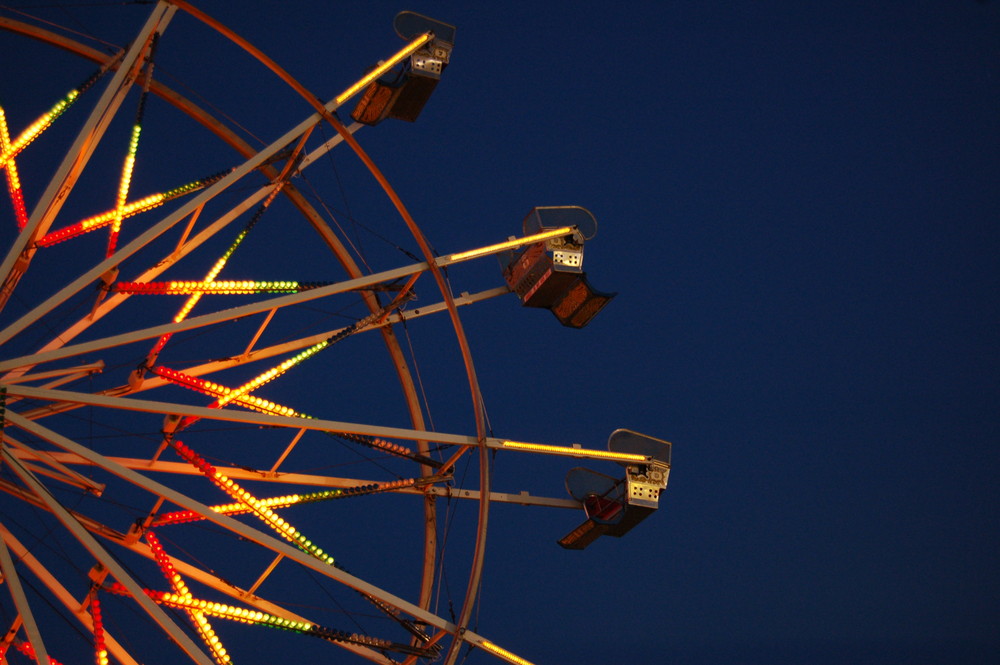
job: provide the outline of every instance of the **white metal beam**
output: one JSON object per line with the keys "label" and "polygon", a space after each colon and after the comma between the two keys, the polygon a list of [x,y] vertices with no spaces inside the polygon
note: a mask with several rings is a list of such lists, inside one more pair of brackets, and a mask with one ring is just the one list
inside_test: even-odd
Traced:
{"label": "white metal beam", "polygon": [[[311,486],[326,488],[345,488],[371,484],[378,481],[370,479],[348,478],[288,472],[256,471],[240,467],[215,466],[217,470],[234,480],[256,481],[281,485]],[[526,491],[516,492],[504,492],[490,491],[490,502],[568,509],[580,509],[580,503],[575,500],[533,495]],[[198,471],[186,462],[152,461],[148,459],[107,456],[108,459],[128,469],[184,475],[200,475]],[[403,494],[440,496],[460,499],[479,500],[481,492],[477,490],[436,486],[426,486],[421,488],[406,487],[390,490],[394,493]],[[63,464],[81,464],[92,465],[92,463],[73,453],[55,451],[48,454],[55,460]],[[15,456],[24,457],[19,451],[12,451]]]}
{"label": "white metal beam", "polygon": [[[469,446],[479,445],[476,438],[471,436],[351,423],[312,418],[299,418],[228,409],[215,409],[171,403],[57,390],[50,390],[19,385],[7,386],[8,394],[56,402],[66,402],[161,414],[169,414],[273,427],[288,427],[322,431],[343,432],[388,438],[411,440],[422,440],[452,445]],[[8,416],[14,415],[8,410]]]}
{"label": "white metal beam", "polygon": [[19,576],[15,568],[14,563],[4,539],[0,536],[0,570],[19,614],[29,642],[34,650],[36,662],[40,665],[48,665],[49,659],[46,649],[29,603],[21,585]]}

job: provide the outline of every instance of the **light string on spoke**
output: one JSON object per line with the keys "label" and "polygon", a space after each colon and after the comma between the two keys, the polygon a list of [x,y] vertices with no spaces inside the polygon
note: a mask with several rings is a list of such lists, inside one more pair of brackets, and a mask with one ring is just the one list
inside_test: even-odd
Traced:
{"label": "light string on spoke", "polygon": [[[181,575],[177,572],[153,531],[147,530],[144,535],[154,559],[173,590],[173,594],[185,599],[193,598]],[[225,649],[202,610],[197,607],[184,607],[186,612],[200,637],[208,648],[214,660],[220,665],[228,665],[231,661]]]}
{"label": "light string on spoke", "polygon": [[98,596],[97,587],[93,587],[93,591],[90,596],[89,609],[93,625],[93,633],[96,665],[109,665],[109,661],[100,602]]}
{"label": "light string on spoke", "polygon": [[[427,655],[427,650],[419,649],[387,640],[338,630],[322,626],[313,622],[288,619],[269,613],[196,598],[189,594],[187,595],[144,589],[144,594],[158,604],[187,611],[196,611],[205,615],[237,622],[293,632],[334,642],[352,643],[380,649],[397,651],[417,655]],[[120,595],[130,595],[127,589],[118,582],[113,582],[105,590]]]}
{"label": "light string on spoke", "polygon": [[129,143],[120,178],[114,216],[111,223],[106,253],[106,257],[111,257],[115,251],[124,215],[124,209],[126,205],[139,142],[144,114],[153,72],[153,58],[158,42],[159,33],[154,33],[145,61],[146,69],[143,88],[140,95],[135,121],[132,129]]}
{"label": "light string on spoke", "polygon": [[20,180],[17,170],[15,159],[21,151],[41,134],[79,98],[81,94],[91,87],[103,74],[106,70],[101,68],[79,86],[71,91],[46,112],[32,123],[15,139],[11,140],[4,110],[0,106],[0,169],[4,169],[8,186],[8,192],[12,201],[19,230],[23,230],[29,221]]}
{"label": "light string on spoke", "polygon": [[[258,208],[221,257],[215,262],[202,281],[207,283],[213,282],[233,254],[256,224],[284,186],[285,180],[275,181],[275,186]],[[173,319],[173,323],[179,323],[185,320],[187,316],[201,298],[202,293],[192,293]],[[151,366],[172,336],[172,333],[166,333],[157,340],[144,362],[145,367]]]}
{"label": "light string on spoke", "polygon": [[264,281],[246,280],[222,280],[209,282],[199,281],[137,282],[118,282],[113,288],[114,292],[130,294],[183,295],[201,294],[222,295],[237,295],[271,293],[295,293],[330,285],[335,282]]}
{"label": "light string on spoke", "polygon": [[[202,189],[211,185],[229,173],[232,169],[227,170],[196,180],[166,191],[152,194],[125,204],[120,211],[122,220],[158,207],[171,200]],[[112,224],[120,210],[116,208],[87,218],[64,228],[47,233],[35,243],[40,247],[47,247],[85,234]]]}

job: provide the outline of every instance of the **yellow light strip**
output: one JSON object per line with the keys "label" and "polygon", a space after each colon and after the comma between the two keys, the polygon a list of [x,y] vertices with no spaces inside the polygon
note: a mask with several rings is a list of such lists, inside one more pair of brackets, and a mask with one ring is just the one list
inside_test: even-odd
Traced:
{"label": "yellow light strip", "polygon": [[[14,159],[11,157],[6,161],[5,168],[9,192],[15,211],[18,228],[23,229],[29,223],[22,191]],[[0,148],[5,153],[11,150],[11,145],[9,131],[4,112],[0,106]]]}
{"label": "yellow light strip", "polygon": [[[225,266],[231,256],[235,252],[256,222],[259,217],[271,204],[283,187],[283,183],[278,183],[278,186],[274,187],[247,226],[242,229],[225,253],[217,261],[206,275],[203,281],[212,282]],[[174,323],[179,323],[185,320],[188,315],[201,298],[202,293],[193,293],[174,317]],[[164,347],[173,334],[167,333],[159,338],[150,353],[150,357],[155,357]]]}
{"label": "yellow light strip", "polygon": [[24,130],[13,143],[0,154],[0,167],[19,154],[24,148],[47,128],[79,95],[79,91],[73,90],[65,97],[54,105],[50,110],[42,115]]}
{"label": "yellow light strip", "polygon": [[336,565],[335,559],[313,543],[295,528],[267,506],[265,501],[261,501],[226,475],[219,472],[203,458],[180,441],[170,441],[170,444],[178,454],[208,477],[213,483],[237,502],[247,507],[251,513],[282,537],[308,554],[330,565]]}
{"label": "yellow light strip", "polygon": [[[217,174],[199,180],[193,181],[167,191],[153,194],[125,204],[121,209],[121,218],[124,219],[160,206],[165,202],[200,189],[218,180],[224,174]],[[39,246],[49,246],[77,236],[112,223],[116,218],[119,209],[117,208],[87,218],[67,227],[47,234],[37,241]]]}
{"label": "yellow light strip", "polygon": [[505,440],[500,443],[502,448],[567,456],[593,458],[625,462],[645,462],[649,460],[648,456],[638,454],[622,453],[564,446],[519,442]]}
{"label": "yellow light strip", "polygon": [[119,187],[118,195],[110,232],[106,256],[110,257],[115,251],[125,209],[138,146],[141,125],[134,124],[128,150],[123,167]]}
{"label": "yellow light strip", "polygon": [[[158,539],[152,531],[146,531],[145,536],[155,560],[172,588],[176,597],[190,601],[193,597],[182,576],[177,572]],[[202,640],[209,649],[214,659],[218,665],[228,665],[231,660],[203,611],[197,607],[187,607],[186,610],[192,623]]]}
{"label": "yellow light strip", "polygon": [[576,230],[576,227],[561,227],[559,228],[546,231],[521,238],[515,239],[476,249],[449,255],[445,259],[445,263],[450,263],[477,257],[537,242],[551,238],[571,234]]}
{"label": "yellow light strip", "polygon": [[301,632],[310,631],[316,625],[308,622],[290,620],[270,614],[215,602],[196,599],[190,596],[158,592],[147,593],[155,602],[190,611],[200,611],[206,614],[239,622],[264,624],[272,627]]}
{"label": "yellow light strip", "polygon": [[338,105],[341,105],[362,89],[391,69],[402,60],[408,57],[415,51],[433,38],[432,33],[425,33],[412,41],[406,46],[342,93],[335,100]]}
{"label": "yellow light strip", "polygon": [[324,340],[310,347],[287,359],[275,367],[271,368],[217,400],[215,405],[212,405],[208,408],[222,407],[235,399],[243,397],[262,385],[285,373],[291,368],[299,364],[316,353],[330,345],[330,340]]}
{"label": "yellow light strip", "polygon": [[479,646],[485,650],[501,658],[506,661],[515,665],[533,665],[531,662],[512,653],[498,646],[487,640],[483,639]]}

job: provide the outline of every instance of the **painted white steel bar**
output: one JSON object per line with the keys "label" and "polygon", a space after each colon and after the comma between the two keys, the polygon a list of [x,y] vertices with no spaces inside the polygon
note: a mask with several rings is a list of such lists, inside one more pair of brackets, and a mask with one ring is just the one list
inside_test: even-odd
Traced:
{"label": "painted white steel bar", "polygon": [[30,381],[38,381],[55,377],[61,377],[67,375],[80,376],[100,372],[104,369],[104,361],[97,362],[62,369],[58,369],[26,375],[22,375],[16,378],[4,378],[2,383],[10,383]]}
{"label": "painted white steel bar", "polygon": [[48,452],[35,449],[13,438],[7,432],[3,437],[4,441],[19,450],[15,454],[22,459],[28,459],[43,462],[59,472],[59,475],[51,476],[57,479],[71,484],[99,496],[103,491],[105,485],[97,483],[65,466]]}
{"label": "painted white steel bar", "polygon": [[[216,420],[268,426],[300,428],[321,431],[353,433],[393,439],[420,440],[459,446],[479,446],[478,440],[472,436],[352,423],[315,418],[301,418],[225,409],[219,409],[120,397],[12,385],[7,388],[9,394],[13,395],[57,402],[66,402],[161,414],[167,413]],[[547,446],[543,444],[527,444],[536,446],[538,450],[529,450],[524,452],[570,456],[578,458],[623,461],[649,461],[649,456],[619,455],[605,451],[564,446]],[[488,448],[512,450],[507,439],[490,437],[485,439],[484,444]]]}
{"label": "painted white steel bar", "polygon": [[[316,344],[344,331],[347,327],[341,327],[295,340],[257,349],[247,352],[243,355],[210,362],[178,370],[191,376],[199,376],[245,364],[293,352]],[[446,305],[443,301],[414,309],[393,313],[382,322],[359,328],[357,332],[364,332],[446,311]],[[465,306],[484,300],[509,293],[509,288],[505,286],[487,290],[474,294],[464,294],[454,299],[457,306]],[[169,384],[168,380],[148,374],[139,388],[132,388],[131,392],[139,392]]]}
{"label": "painted white steel bar", "polygon": [[[168,637],[173,641],[194,661],[200,665],[215,665],[154,601],[146,596],[142,589],[116,560],[97,541],[45,488],[30,472],[25,469],[19,460],[3,448],[4,457],[14,472],[38,497],[63,525],[84,547],[99,562],[125,587],[140,606],[161,628]],[[16,420],[24,420],[9,411],[7,415],[9,423],[16,424]]]}
{"label": "painted white steel bar", "polygon": [[36,662],[40,665],[48,665],[49,657],[29,603],[21,585],[19,576],[15,568],[14,563],[4,539],[0,537],[0,571],[20,616],[28,641],[34,649]]}
{"label": "painted white steel bar", "polygon": [[[188,318],[181,322],[165,324],[89,342],[20,357],[0,363],[0,371],[14,369],[27,364],[35,365],[40,363],[151,338],[157,338],[164,334],[171,334],[230,320],[282,307],[299,304],[346,291],[355,290],[407,276],[426,270],[426,262],[330,285],[261,301],[211,314]],[[119,252],[132,248],[131,243]],[[0,334],[0,344],[6,341]]]}
{"label": "painted white steel bar", "polygon": [[[240,467],[215,466],[217,470],[234,480],[246,480],[270,483],[329,488],[345,488],[373,484],[376,480],[315,475],[293,472],[257,471]],[[580,503],[574,500],[533,495],[526,491],[516,492],[504,492],[490,491],[490,502],[507,503],[520,505],[572,509],[579,509]],[[137,470],[168,473],[176,475],[200,475],[189,463],[157,460],[153,462],[146,458],[131,458],[108,455],[108,459],[126,468]],[[418,495],[431,494],[437,496],[463,499],[478,500],[482,494],[477,490],[435,486],[426,486],[422,488],[405,487],[389,490],[394,493]],[[62,464],[92,464],[73,453],[54,451],[47,454]],[[25,453],[16,450],[12,453],[21,458],[28,457]]]}
{"label": "painted white steel bar", "polygon": [[452,445],[475,446],[479,444],[475,437],[418,430],[377,426],[320,419],[288,417],[226,409],[215,409],[171,403],[108,396],[57,390],[49,390],[19,385],[7,386],[9,394],[57,402],[61,401],[135,411],[195,417],[212,420],[219,420],[272,427],[290,427],[322,431],[343,432],[388,438],[396,438],[408,440],[422,440]]}
{"label": "painted white steel bar", "polygon": [[[308,621],[305,617],[298,615],[255,594],[253,589],[245,590],[181,560],[170,557],[174,567],[188,579],[193,579],[207,586],[266,612],[291,620]],[[59,582],[0,524],[0,534],[8,538],[15,553],[76,617],[88,630],[93,631],[92,618],[84,609],[84,605],[71,596]],[[93,533],[152,560],[156,560],[148,546],[100,523],[77,515],[84,527]],[[395,665],[393,661],[364,646],[347,643],[336,644],[382,665]],[[134,660],[105,632],[109,650],[124,665],[137,665]],[[5,490],[45,511],[48,507],[36,497],[20,487],[13,488],[5,487]]]}
{"label": "painted white steel bar", "polygon": [[157,5],[126,53],[119,67],[30,216],[28,224],[15,240],[0,269],[3,283],[0,287],[0,310],[5,305],[21,276],[27,268],[34,250],[30,247],[36,238],[45,233],[58,213],[130,88],[154,32],[163,31],[175,12],[175,7],[162,0]]}
{"label": "painted white steel bar", "polygon": [[[71,594],[48,569],[44,567],[18,539],[0,523],[0,537],[6,541],[8,546],[18,558],[49,590],[55,597],[89,632],[93,633],[93,624],[91,615],[84,609],[84,605]],[[139,665],[112,635],[105,630],[105,641],[109,652],[121,665]]]}
{"label": "painted white steel bar", "polygon": [[[316,623],[307,617],[297,614],[282,606],[256,595],[254,588],[245,590],[204,570],[174,557],[169,557],[174,568],[187,579],[196,581],[225,595],[263,611],[289,620]],[[398,665],[395,661],[382,654],[364,646],[345,642],[336,642],[335,645],[382,665]],[[140,542],[133,542],[119,538],[115,542],[153,561],[154,557],[149,548]],[[278,557],[284,558],[279,553]]]}
{"label": "painted white steel bar", "polygon": [[[181,507],[198,513],[215,523],[247,539],[295,561],[323,575],[361,592],[372,596],[409,614],[418,620],[452,634],[459,632],[457,626],[421,608],[341,570],[325,564],[303,552],[226,516],[214,512],[209,507],[156,482],[121,466],[86,448],[13,412],[7,412],[10,424],[31,432],[70,452],[74,452],[119,477],[176,504]],[[462,634],[463,640],[479,645],[485,641],[483,637],[467,629]],[[92,539],[84,529],[85,534]]]}

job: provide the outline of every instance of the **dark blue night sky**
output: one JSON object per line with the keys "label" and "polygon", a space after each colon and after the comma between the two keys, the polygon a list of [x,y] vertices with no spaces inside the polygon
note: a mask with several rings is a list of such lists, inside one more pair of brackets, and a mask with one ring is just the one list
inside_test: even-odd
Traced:
{"label": "dark blue night sky", "polygon": [[[620,663],[734,664],[989,663],[1000,655],[1000,350],[1000,3],[988,1],[838,2],[707,2],[576,3],[552,2],[464,3],[205,2],[201,7],[262,48],[317,94],[331,97],[400,45],[390,26],[396,10],[412,9],[458,26],[453,61],[417,123],[386,122],[358,138],[392,181],[436,249],[443,254],[495,242],[520,232],[521,218],[535,205],[582,205],[595,213],[601,230],[587,247],[587,274],[596,288],[620,294],[586,329],[563,329],[548,313],[521,308],[513,296],[462,309],[493,431],[513,439],[603,448],[611,430],[626,427],[674,442],[674,468],[659,511],[621,540],[605,538],[579,553],[555,545],[582,515],[499,504],[492,514],[478,631],[538,665]],[[219,71],[226,54],[206,53],[202,80],[267,142],[308,113],[308,107],[278,108],[238,71]],[[513,454],[496,458],[496,489],[563,496],[564,465]],[[18,68],[0,67],[0,102],[19,127],[54,94],[14,55]],[[442,431],[474,432],[466,392],[434,406]],[[107,26],[113,41],[135,31],[151,8],[139,4]],[[486,268],[454,283],[458,292],[501,285],[499,270]],[[441,345],[432,337],[416,350],[430,375]],[[380,214],[359,194],[346,202],[356,217]],[[23,40],[1,35],[3,53],[16,53]],[[45,15],[86,15],[71,2]],[[216,165],[188,165],[177,172],[209,173]],[[40,87],[44,102],[18,106]],[[76,29],[101,33],[81,17]],[[495,662],[477,652],[467,662]],[[44,3],[13,2],[25,11]]]}

